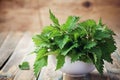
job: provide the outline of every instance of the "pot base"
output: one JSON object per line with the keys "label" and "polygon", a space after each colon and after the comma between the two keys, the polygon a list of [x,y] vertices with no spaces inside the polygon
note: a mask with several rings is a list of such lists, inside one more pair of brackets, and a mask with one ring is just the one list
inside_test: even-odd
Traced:
{"label": "pot base", "polygon": [[76,75],[72,74],[68,74],[65,73],[62,75],[66,75],[72,77],[84,77],[88,75],[89,74],[76,74],[78,75],[74,74]]}

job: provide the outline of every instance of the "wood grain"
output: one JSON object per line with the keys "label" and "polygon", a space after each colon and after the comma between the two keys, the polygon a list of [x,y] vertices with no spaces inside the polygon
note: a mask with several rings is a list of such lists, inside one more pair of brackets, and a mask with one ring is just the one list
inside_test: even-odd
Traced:
{"label": "wood grain", "polygon": [[0,48],[3,43],[8,33],[9,32],[0,32]]}

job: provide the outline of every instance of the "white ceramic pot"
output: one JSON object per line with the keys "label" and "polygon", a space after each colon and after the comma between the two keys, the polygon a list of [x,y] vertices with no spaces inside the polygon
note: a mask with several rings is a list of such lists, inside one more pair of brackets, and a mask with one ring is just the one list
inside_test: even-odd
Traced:
{"label": "white ceramic pot", "polygon": [[[85,63],[81,61],[77,61],[73,63],[71,63],[71,58],[67,56],[65,59],[65,63],[61,69],[60,70],[64,73],[71,75],[81,75],[86,74],[92,72],[95,68],[95,66],[93,64]],[[56,65],[56,57],[52,55],[50,55],[50,57],[54,64]]]}

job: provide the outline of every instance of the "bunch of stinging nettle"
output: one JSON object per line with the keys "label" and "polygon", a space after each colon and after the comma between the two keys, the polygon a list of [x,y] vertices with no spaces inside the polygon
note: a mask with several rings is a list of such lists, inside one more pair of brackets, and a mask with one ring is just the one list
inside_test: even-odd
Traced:
{"label": "bunch of stinging nettle", "polygon": [[69,16],[64,24],[59,24],[59,22],[58,20],[51,11],[49,11],[50,15],[50,19],[52,20],[53,24],[51,24],[45,27],[41,33],[36,35],[32,38],[36,48],[34,52],[35,54],[36,52],[36,59],[34,65],[34,69],[35,75],[38,75],[38,73],[41,69],[43,67],[47,65],[48,54],[49,55],[55,55],[57,60],[56,70],[61,68],[64,65],[65,61],[65,57],[68,56],[71,58],[71,62],[80,61],[82,61],[88,63],[93,63],[98,71],[102,74],[103,72],[103,68],[104,60],[105,60],[112,63],[111,53],[115,51],[116,49],[115,42],[113,38],[113,35],[115,35],[113,31],[107,28],[108,27],[104,24],[103,24],[101,19],[100,18],[97,24],[94,20],[90,19],[83,21],[79,22],[79,17],[73,16]]}

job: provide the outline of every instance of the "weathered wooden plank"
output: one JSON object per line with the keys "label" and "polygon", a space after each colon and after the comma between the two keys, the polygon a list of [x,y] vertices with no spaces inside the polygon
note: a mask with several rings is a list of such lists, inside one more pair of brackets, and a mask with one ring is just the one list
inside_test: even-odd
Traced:
{"label": "weathered wooden plank", "polygon": [[0,35],[0,48],[1,46],[4,41],[6,37],[8,32],[1,32]]}
{"label": "weathered wooden plank", "polygon": [[6,60],[10,57],[16,46],[18,42],[22,35],[22,33],[17,32],[19,33],[10,32],[1,46],[0,51],[0,67],[2,68],[3,65]]}
{"label": "weathered wooden plank", "polygon": [[10,58],[9,60],[6,64],[1,71],[1,73],[8,74],[12,76],[10,77],[14,77],[17,73],[19,69],[18,66],[25,56],[26,56],[30,53],[33,48],[32,49],[33,44],[31,38],[31,34],[29,33],[25,33],[24,35],[18,44],[13,54]]}

